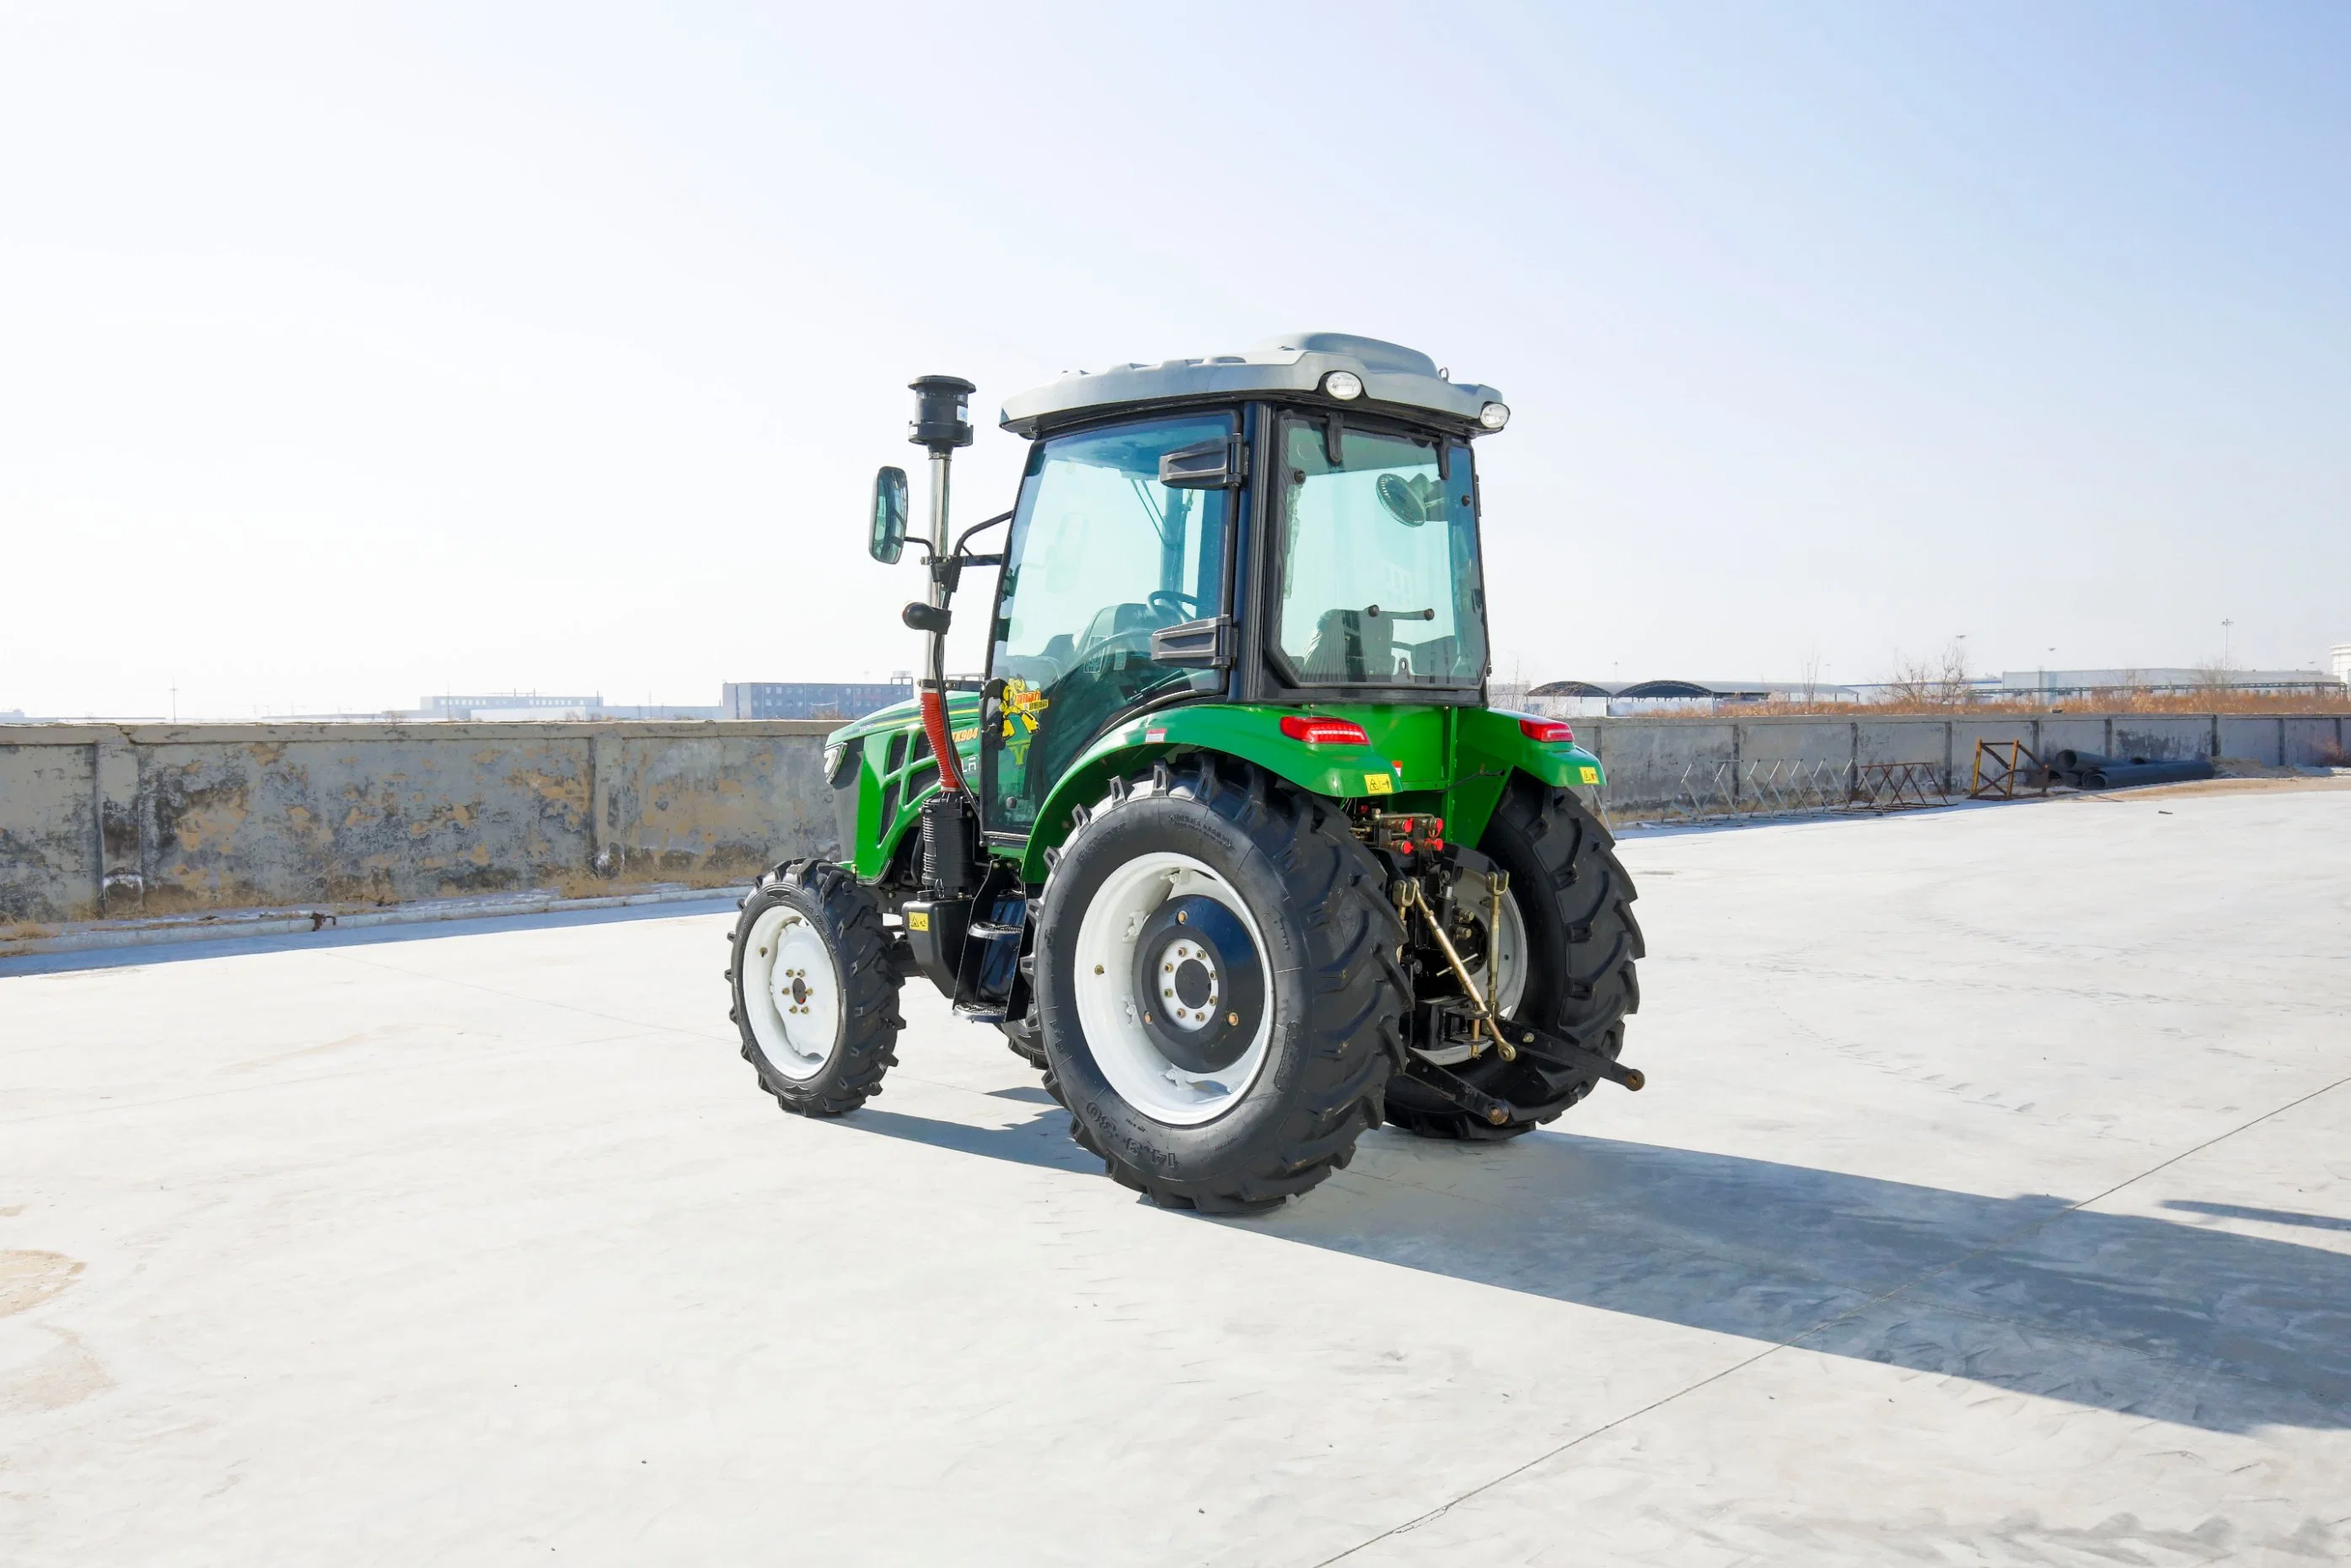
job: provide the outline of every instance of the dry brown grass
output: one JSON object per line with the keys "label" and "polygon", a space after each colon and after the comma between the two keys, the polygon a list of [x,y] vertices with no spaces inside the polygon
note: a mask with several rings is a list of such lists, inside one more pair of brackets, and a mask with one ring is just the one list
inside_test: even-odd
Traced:
{"label": "dry brown grass", "polygon": [[2351,693],[2314,695],[2222,691],[2185,694],[2159,694],[2138,690],[2101,691],[2048,701],[2028,695],[1991,698],[1945,694],[1931,685],[1925,690],[1905,690],[1891,700],[1869,702],[1769,702],[1724,705],[1711,716],[1823,716],[1850,718],[1885,716],[1982,716],[2110,714],[2351,715]]}
{"label": "dry brown grass", "polygon": [[748,883],[751,875],[742,872],[695,868],[665,871],[649,870],[641,875],[625,872],[616,876],[603,876],[590,871],[569,871],[540,879],[532,891],[550,892],[564,899],[622,896],[666,887],[715,888]]}

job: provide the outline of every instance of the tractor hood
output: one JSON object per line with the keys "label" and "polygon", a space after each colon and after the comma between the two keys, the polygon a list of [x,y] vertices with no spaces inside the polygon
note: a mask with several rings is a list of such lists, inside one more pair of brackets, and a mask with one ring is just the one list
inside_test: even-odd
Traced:
{"label": "tractor hood", "polygon": [[1398,406],[1449,416],[1476,430],[1488,405],[1501,406],[1500,393],[1489,386],[1452,382],[1425,353],[1374,339],[1332,332],[1300,332],[1266,340],[1243,353],[1116,366],[1099,372],[1074,371],[1048,385],[1007,398],[999,422],[1007,431],[1031,440],[1051,428],[1123,406],[1223,399],[1257,393],[1318,394],[1332,371],[1347,371],[1362,381],[1363,393],[1342,406]]}

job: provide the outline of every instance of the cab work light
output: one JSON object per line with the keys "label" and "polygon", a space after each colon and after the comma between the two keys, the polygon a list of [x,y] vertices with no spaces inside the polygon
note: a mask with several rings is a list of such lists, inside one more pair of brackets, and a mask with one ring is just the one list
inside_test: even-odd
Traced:
{"label": "cab work light", "polygon": [[1369,745],[1369,736],[1360,725],[1343,719],[1299,716],[1284,716],[1280,721],[1280,730],[1284,736],[1311,746],[1336,745],[1364,747]]}
{"label": "cab work light", "polygon": [[1533,717],[1521,717],[1518,723],[1522,735],[1534,741],[1546,744],[1562,744],[1573,743],[1574,737],[1572,727],[1567,723]]}

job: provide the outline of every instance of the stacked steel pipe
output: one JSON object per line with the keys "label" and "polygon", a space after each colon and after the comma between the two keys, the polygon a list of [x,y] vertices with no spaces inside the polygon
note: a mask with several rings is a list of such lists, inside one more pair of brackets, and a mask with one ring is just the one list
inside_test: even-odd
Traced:
{"label": "stacked steel pipe", "polygon": [[2209,758],[2162,762],[2142,757],[2116,758],[2074,749],[2057,750],[2048,766],[2052,781],[2084,789],[2097,790],[2214,778],[2215,768]]}

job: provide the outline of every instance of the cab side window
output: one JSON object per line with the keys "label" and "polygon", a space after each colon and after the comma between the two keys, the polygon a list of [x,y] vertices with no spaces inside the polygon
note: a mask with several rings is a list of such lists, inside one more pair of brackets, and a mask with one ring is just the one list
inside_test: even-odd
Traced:
{"label": "cab side window", "polygon": [[1001,720],[982,741],[987,749],[987,825],[995,831],[1028,831],[1045,792],[1089,742],[1141,702],[1204,680],[1221,685],[1217,674],[1151,664],[1152,632],[1221,613],[1223,607],[1225,540],[1232,515],[1234,492],[1172,488],[1158,482],[1160,458],[1171,451],[1232,435],[1232,416],[1190,414],[1054,437],[1033,449],[1012,527],[988,673],[1006,681]]}

